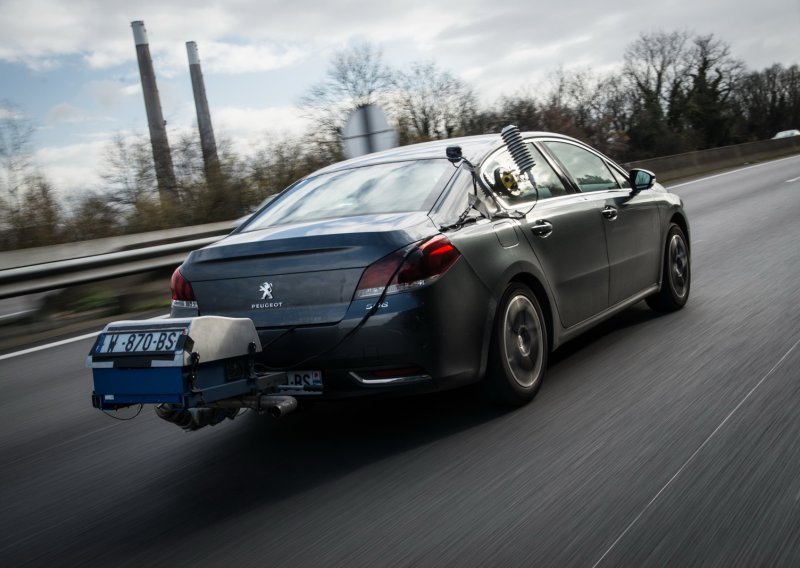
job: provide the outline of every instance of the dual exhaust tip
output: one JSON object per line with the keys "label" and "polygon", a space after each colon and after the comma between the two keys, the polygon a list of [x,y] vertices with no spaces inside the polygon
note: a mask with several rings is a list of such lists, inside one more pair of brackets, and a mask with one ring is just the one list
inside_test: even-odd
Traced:
{"label": "dual exhaust tip", "polygon": [[195,431],[207,426],[214,426],[227,419],[234,419],[238,414],[239,410],[245,408],[255,410],[260,413],[267,413],[274,418],[280,418],[297,409],[298,404],[297,399],[291,396],[279,395],[253,395],[236,399],[229,399],[215,402],[201,408],[189,408],[177,407],[168,403],[159,404],[155,408],[156,415],[162,419],[175,424],[187,431]]}

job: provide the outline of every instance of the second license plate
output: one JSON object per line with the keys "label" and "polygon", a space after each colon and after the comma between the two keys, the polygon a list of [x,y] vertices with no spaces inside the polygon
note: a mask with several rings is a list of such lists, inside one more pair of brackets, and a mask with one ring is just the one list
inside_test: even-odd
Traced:
{"label": "second license plate", "polygon": [[323,386],[321,372],[320,370],[299,370],[295,371],[287,371],[287,380],[281,387],[282,390],[293,391],[302,391],[311,394],[321,393]]}

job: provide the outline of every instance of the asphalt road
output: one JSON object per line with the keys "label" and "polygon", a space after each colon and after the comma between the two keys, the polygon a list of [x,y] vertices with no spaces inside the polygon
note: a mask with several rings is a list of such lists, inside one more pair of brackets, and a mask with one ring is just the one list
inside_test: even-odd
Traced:
{"label": "asphalt road", "polygon": [[250,415],[191,435],[157,419],[149,409],[132,422],[114,421],[90,407],[91,377],[83,363],[90,339],[0,360],[0,566],[221,566],[800,566],[800,156],[675,187],[683,197],[692,222],[693,286],[689,304],[682,312],[656,317],[641,303],[555,353],[540,395],[528,406],[509,413],[483,404],[470,392],[378,403],[360,401],[321,406],[277,420]]}

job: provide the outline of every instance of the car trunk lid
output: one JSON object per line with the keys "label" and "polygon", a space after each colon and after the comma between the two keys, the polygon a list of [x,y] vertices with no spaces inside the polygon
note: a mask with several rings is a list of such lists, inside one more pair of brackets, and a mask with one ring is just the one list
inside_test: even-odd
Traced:
{"label": "car trunk lid", "polygon": [[424,212],[371,215],[291,224],[235,234],[190,255],[180,270],[193,286],[201,314],[252,318],[257,327],[273,327],[337,323],[344,317],[364,269],[373,262],[402,247],[435,234],[437,229]]}

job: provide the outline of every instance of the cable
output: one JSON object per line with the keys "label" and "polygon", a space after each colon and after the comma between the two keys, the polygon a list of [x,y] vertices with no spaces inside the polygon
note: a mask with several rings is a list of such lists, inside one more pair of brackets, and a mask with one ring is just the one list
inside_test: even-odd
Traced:
{"label": "cable", "polygon": [[139,403],[139,407],[136,413],[132,416],[128,418],[120,418],[109,413],[109,411],[102,409],[103,414],[113,419],[120,421],[127,421],[132,420],[139,416],[142,411],[143,407],[143,403]]}

